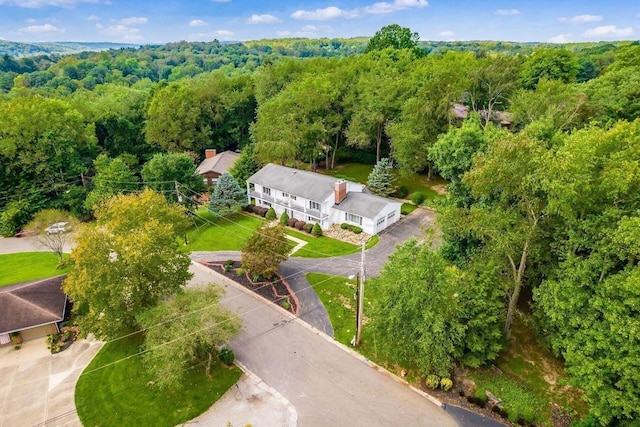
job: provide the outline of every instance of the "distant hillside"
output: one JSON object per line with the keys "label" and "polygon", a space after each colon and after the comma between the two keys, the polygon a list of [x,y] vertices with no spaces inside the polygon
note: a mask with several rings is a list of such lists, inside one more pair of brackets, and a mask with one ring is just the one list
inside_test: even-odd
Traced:
{"label": "distant hillside", "polygon": [[0,40],[0,57],[6,54],[16,58],[50,54],[63,55],[77,53],[85,51],[100,51],[104,50],[137,47],[138,45],[122,43],[98,42],[53,42],[25,43]]}

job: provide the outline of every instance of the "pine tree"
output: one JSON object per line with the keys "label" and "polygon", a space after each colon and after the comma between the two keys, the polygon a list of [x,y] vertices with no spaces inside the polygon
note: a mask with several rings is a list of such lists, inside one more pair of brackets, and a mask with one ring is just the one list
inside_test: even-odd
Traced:
{"label": "pine tree", "polygon": [[386,197],[393,193],[395,190],[394,184],[396,180],[396,176],[393,172],[393,166],[392,161],[388,158],[381,158],[376,164],[368,177],[367,186],[374,194],[381,196]]}
{"label": "pine tree", "polygon": [[240,187],[233,177],[229,173],[225,172],[219,178],[211,197],[210,210],[219,216],[226,216],[230,214],[238,212],[246,203],[246,198],[245,193]]}

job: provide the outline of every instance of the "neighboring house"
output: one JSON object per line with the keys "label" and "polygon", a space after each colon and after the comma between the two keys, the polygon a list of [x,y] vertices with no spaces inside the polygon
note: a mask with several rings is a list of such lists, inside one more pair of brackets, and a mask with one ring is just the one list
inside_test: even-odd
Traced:
{"label": "neighboring house", "polygon": [[67,297],[62,290],[61,286],[66,275],[62,275],[51,278],[0,287],[0,344],[5,344],[10,341],[9,334],[13,332],[19,332],[23,340],[28,340],[43,337],[48,334],[60,332],[59,323],[63,321],[66,315]]}
{"label": "neighboring house", "polygon": [[207,187],[210,187],[217,182],[217,178],[225,172],[229,171],[235,163],[240,154],[230,151],[225,151],[218,154],[215,149],[205,149],[205,159],[197,168],[197,173],[203,177],[204,182]]}
{"label": "neighboring house", "polygon": [[322,228],[326,229],[333,224],[347,223],[360,226],[366,234],[375,235],[400,219],[401,203],[371,194],[364,185],[315,173],[272,164],[268,164],[247,180],[247,191],[249,202],[262,206],[273,207],[279,216],[286,211],[289,216],[307,222],[319,223]]}
{"label": "neighboring house", "polygon": [[[491,112],[490,121],[502,128],[511,129],[512,125],[512,117],[511,113],[495,110]],[[455,120],[461,121],[467,118],[470,113],[470,108],[463,104],[456,103],[452,107],[451,112]],[[484,122],[489,114],[489,110],[480,110],[479,115]]]}

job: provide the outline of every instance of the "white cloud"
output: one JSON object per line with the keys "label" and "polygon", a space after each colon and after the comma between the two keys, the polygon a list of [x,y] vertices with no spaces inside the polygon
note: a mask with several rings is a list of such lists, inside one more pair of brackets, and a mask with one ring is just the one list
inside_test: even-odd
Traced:
{"label": "white cloud", "polygon": [[99,33],[109,36],[118,38],[125,41],[138,41],[143,39],[143,37],[140,33],[140,29],[120,24],[117,24],[109,26],[105,26],[97,22],[96,27]]}
{"label": "white cloud", "polygon": [[96,22],[101,20],[101,18],[99,16],[95,15],[92,14],[86,18],[89,21],[96,21]]}
{"label": "white cloud", "polygon": [[139,25],[148,23],[148,19],[145,17],[128,17],[130,18],[125,18],[118,21],[118,23],[125,26],[134,25]]}
{"label": "white cloud", "polygon": [[593,22],[597,22],[601,21],[603,17],[600,15],[577,15],[570,18],[564,17],[559,18],[558,21],[563,22],[575,24],[589,23]]}
{"label": "white cloud", "polygon": [[37,22],[37,20],[33,18],[29,18],[24,20],[26,21],[24,22],[32,24]]}
{"label": "white cloud", "polygon": [[281,37],[287,37],[291,35],[291,32],[287,30],[282,30],[284,31],[277,31],[276,34]]}
{"label": "white cloud", "polygon": [[300,20],[319,20],[319,21],[332,19],[339,18],[352,18],[358,16],[358,14],[352,11],[348,11],[332,6],[326,8],[313,10],[314,11],[299,10],[295,12],[291,15],[292,18]]}
{"label": "white cloud", "polygon": [[568,33],[564,34],[559,34],[551,37],[547,40],[551,43],[567,43],[572,41],[572,34]]}
{"label": "white cloud", "polygon": [[66,30],[55,26],[51,24],[45,24],[41,25],[33,25],[18,29],[18,32],[23,33],[39,34],[46,33],[64,33]]}
{"label": "white cloud", "polygon": [[316,26],[312,25],[307,25],[303,27],[302,26],[302,31],[307,32],[313,32],[317,30],[318,28]]}
{"label": "white cloud", "polygon": [[283,21],[275,16],[267,14],[257,15],[259,14],[254,14],[249,18],[245,21],[249,24],[266,24],[279,23]]}
{"label": "white cloud", "polygon": [[292,18],[300,20],[313,20],[320,21],[339,18],[354,18],[366,14],[378,15],[391,13],[411,8],[421,8],[429,6],[428,0],[395,0],[392,2],[379,2],[368,5],[362,7],[349,10],[339,8],[334,6],[330,6],[322,9],[308,10],[298,10],[291,15]]}
{"label": "white cloud", "polygon": [[[71,8],[80,3],[89,3],[96,4],[101,3],[101,1],[97,0],[0,0],[0,5],[7,5],[20,7],[25,8],[40,8],[49,6],[67,8]],[[107,4],[111,3],[107,1],[102,2],[102,3]]]}
{"label": "white cloud", "polygon": [[451,38],[455,36],[455,33],[452,31],[446,30],[448,31],[443,31],[438,33],[438,35],[442,37]]}
{"label": "white cloud", "polygon": [[208,26],[208,23],[202,20],[198,19],[194,19],[190,21],[188,25],[192,27],[199,27]]}
{"label": "white cloud", "polygon": [[499,9],[494,11],[495,16],[496,15],[503,16],[516,15],[520,14],[520,11],[517,9],[514,8],[510,9]]}
{"label": "white cloud", "polygon": [[628,37],[634,34],[633,28],[631,27],[618,28],[616,25],[608,25],[604,26],[600,26],[589,29],[585,31],[582,35],[586,37],[594,38],[603,37]]}

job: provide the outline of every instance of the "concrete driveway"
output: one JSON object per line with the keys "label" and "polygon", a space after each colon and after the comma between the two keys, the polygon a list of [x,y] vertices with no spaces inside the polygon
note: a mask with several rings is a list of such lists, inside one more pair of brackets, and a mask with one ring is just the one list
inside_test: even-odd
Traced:
{"label": "concrete driveway", "polygon": [[79,376],[101,347],[103,343],[90,339],[77,341],[66,350],[53,356],[46,347],[46,338],[24,342],[20,350],[14,350],[13,346],[3,346],[0,350],[0,427],[41,426],[82,426],[75,411],[74,390]]}

